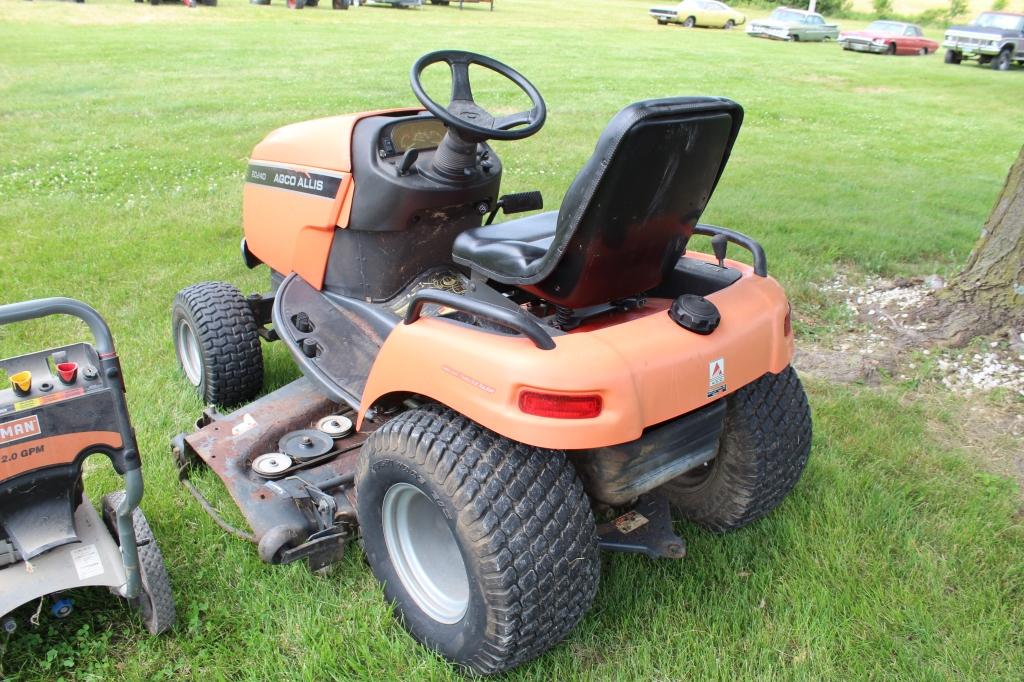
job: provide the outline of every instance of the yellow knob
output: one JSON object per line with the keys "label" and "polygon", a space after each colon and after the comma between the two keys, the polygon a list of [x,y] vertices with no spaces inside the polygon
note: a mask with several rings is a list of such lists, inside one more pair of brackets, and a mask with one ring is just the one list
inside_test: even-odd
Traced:
{"label": "yellow knob", "polygon": [[11,383],[17,392],[25,394],[30,391],[32,382],[32,375],[30,371],[22,371],[9,377]]}

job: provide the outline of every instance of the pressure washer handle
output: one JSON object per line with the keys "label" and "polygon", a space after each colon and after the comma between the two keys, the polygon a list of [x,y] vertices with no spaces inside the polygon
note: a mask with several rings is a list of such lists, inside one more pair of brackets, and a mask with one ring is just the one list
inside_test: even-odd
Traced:
{"label": "pressure washer handle", "polygon": [[96,310],[81,301],[64,297],[54,297],[2,305],[0,305],[0,325],[60,314],[70,315],[79,318],[87,324],[96,342],[96,348],[101,357],[114,353],[114,343],[109,327]]}

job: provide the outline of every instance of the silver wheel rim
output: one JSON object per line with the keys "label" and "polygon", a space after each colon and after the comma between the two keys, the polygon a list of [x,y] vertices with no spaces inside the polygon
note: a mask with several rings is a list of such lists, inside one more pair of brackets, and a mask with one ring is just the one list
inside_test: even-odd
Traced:
{"label": "silver wheel rim", "polygon": [[384,497],[382,507],[382,527],[387,548],[393,565],[404,588],[423,612],[436,621],[446,624],[456,623],[466,614],[469,601],[469,579],[457,542],[439,507],[419,487],[406,483],[397,483],[390,487]]}
{"label": "silver wheel rim", "polygon": [[176,332],[176,349],[184,374],[191,384],[198,387],[201,383],[202,367],[202,359],[198,341],[194,331],[187,321],[181,319]]}

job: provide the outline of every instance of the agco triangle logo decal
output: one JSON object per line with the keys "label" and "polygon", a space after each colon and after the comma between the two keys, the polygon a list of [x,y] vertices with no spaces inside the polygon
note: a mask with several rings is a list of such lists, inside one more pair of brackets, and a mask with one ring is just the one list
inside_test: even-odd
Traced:
{"label": "agco triangle logo decal", "polygon": [[709,380],[707,397],[712,397],[715,395],[726,391],[726,387],[725,362],[723,357],[709,362]]}
{"label": "agco triangle logo decal", "polygon": [[40,426],[38,418],[35,414],[31,416],[22,418],[0,424],[0,445],[20,440],[26,438],[36,437],[40,435]]}

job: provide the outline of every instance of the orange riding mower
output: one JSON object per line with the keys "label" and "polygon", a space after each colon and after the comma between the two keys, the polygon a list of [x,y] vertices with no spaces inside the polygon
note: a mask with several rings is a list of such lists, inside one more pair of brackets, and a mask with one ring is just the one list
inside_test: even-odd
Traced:
{"label": "orange riding mower", "polygon": [[[257,398],[263,383],[262,341],[282,341],[305,376],[226,415],[208,408],[194,432],[176,437],[172,447],[184,482],[223,528],[258,544],[260,557],[275,564],[305,559],[314,570],[335,562],[358,532],[368,562],[411,635],[451,660],[484,674],[502,671],[535,657],[565,637],[590,607],[598,586],[600,548],[680,560],[686,544],[673,530],[670,511],[717,532],[743,527],[772,511],[795,485],[808,459],[812,421],[803,388],[790,364],[794,347],[788,299],[767,271],[765,252],[749,236],[698,222],[729,158],[744,113],[737,103],[720,97],[681,97],[632,103],[613,117],[557,209],[492,224],[494,216],[542,209],[539,192],[500,195],[502,162],[487,140],[520,140],[541,130],[547,111],[539,91],[517,71],[486,56],[445,50],[421,57],[411,71],[412,90],[423,106],[304,121],[276,130],[256,146],[246,174],[242,255],[248,267],[268,266],[271,293],[244,296],[230,284],[206,282],[181,290],[173,304],[173,337],[183,374],[208,403],[235,406]],[[474,100],[469,67],[481,67],[508,79],[531,100],[529,110],[495,117]],[[220,476],[252,528],[239,530],[225,522],[188,478],[201,462]],[[451,98],[445,107],[427,95],[420,78],[427,67],[443,63],[451,70]],[[730,243],[751,253],[753,266],[725,258]],[[712,255],[690,250],[697,237],[710,237]]]}

